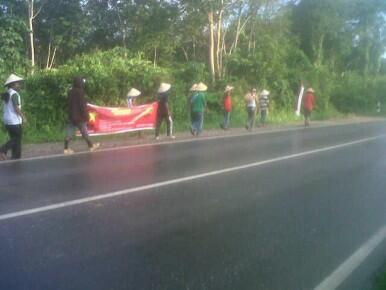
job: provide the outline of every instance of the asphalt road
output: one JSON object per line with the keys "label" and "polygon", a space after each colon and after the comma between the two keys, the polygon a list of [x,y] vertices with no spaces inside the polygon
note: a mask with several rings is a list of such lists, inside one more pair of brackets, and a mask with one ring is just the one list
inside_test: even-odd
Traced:
{"label": "asphalt road", "polygon": [[[318,285],[380,229],[386,225],[386,123],[378,122],[267,133],[167,144],[161,144],[110,151],[0,164],[0,289],[44,290],[58,289],[136,289],[194,290],[219,289],[270,289],[313,289]],[[380,263],[386,261],[386,247],[384,242],[342,283],[339,289],[362,289]]]}

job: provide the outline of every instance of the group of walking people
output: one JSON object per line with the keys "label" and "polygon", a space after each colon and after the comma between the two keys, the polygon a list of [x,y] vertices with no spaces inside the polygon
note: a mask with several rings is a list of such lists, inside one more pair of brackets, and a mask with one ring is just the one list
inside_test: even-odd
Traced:
{"label": "group of walking people", "polygon": [[[190,130],[193,136],[197,136],[202,132],[203,128],[204,113],[207,109],[205,92],[208,86],[201,82],[193,85],[190,90],[190,94],[188,98],[188,105],[190,109],[191,125]],[[245,104],[248,117],[245,128],[250,131],[254,128],[255,124],[256,114],[259,113],[260,117],[260,126],[265,126],[268,112],[269,100],[269,91],[265,89],[258,94],[256,88],[251,88],[253,89],[244,96]],[[232,109],[232,96],[234,88],[233,86],[227,85],[224,90],[224,95],[222,104],[223,114],[224,115],[223,120],[220,126],[223,130],[228,130],[230,126],[230,122]]]}
{"label": "group of walking people", "polygon": [[[10,139],[0,147],[0,160],[7,160],[7,151],[11,151],[11,159],[17,159],[21,158],[22,125],[27,122],[22,110],[22,103],[19,90],[24,79],[12,73],[4,84],[7,91],[0,96],[3,102],[3,122],[7,131]],[[94,143],[90,140],[87,129],[87,124],[89,117],[85,95],[85,90],[84,86],[85,80],[79,77],[74,77],[73,84],[68,94],[68,119],[64,141],[64,155],[74,154],[74,150],[68,147],[75,134],[76,130],[79,130],[90,151],[96,150],[100,145],[99,143]],[[191,122],[190,131],[193,136],[198,136],[203,132],[204,114],[207,110],[206,92],[208,88],[202,81],[191,86],[188,101]],[[260,116],[260,126],[265,126],[266,120],[268,113],[270,91],[263,89],[259,94],[255,88],[252,88],[244,97],[247,114],[246,129],[250,131],[254,129],[257,112]],[[166,133],[169,138],[174,139],[173,130],[173,121],[169,106],[169,95],[172,84],[166,83],[161,83],[157,91],[157,95],[156,100],[158,104],[157,109],[155,127],[155,139],[160,140],[160,127],[165,120],[166,126]],[[234,86],[227,85],[224,91],[223,103],[222,103],[224,118],[220,126],[224,130],[229,129],[232,109],[232,97]],[[306,92],[303,104],[305,122],[305,126],[309,126],[310,115],[315,106],[314,90],[310,87]],[[135,99],[142,94],[137,88],[131,88],[127,95],[127,106],[132,108],[135,104]]]}

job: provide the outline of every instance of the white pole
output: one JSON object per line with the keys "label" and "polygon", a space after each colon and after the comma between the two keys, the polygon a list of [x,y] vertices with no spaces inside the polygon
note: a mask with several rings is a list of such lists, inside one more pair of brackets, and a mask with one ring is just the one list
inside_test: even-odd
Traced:
{"label": "white pole", "polygon": [[300,111],[301,107],[302,99],[304,92],[304,87],[302,84],[301,87],[300,92],[298,98],[297,108],[296,112],[295,112],[297,116],[300,116]]}

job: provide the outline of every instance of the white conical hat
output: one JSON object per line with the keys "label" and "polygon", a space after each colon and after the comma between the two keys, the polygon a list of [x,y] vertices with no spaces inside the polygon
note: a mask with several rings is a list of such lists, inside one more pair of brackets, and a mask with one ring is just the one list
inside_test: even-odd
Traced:
{"label": "white conical hat", "polygon": [[199,91],[205,91],[207,90],[207,86],[202,82],[201,82],[197,84],[196,90]]}
{"label": "white conical hat", "polygon": [[235,88],[233,86],[227,85],[224,91],[225,92],[227,92],[232,90]]}
{"label": "white conical hat", "polygon": [[4,84],[4,86],[7,86],[9,84],[21,81],[25,80],[24,79],[14,74],[11,74],[8,78]]}
{"label": "white conical hat", "polygon": [[131,88],[127,95],[127,97],[136,97],[140,95],[141,93],[140,91],[134,88]]}
{"label": "white conical hat", "polygon": [[196,91],[197,89],[197,84],[193,84],[191,88],[190,87],[190,91]]}
{"label": "white conical hat", "polygon": [[167,83],[161,83],[159,88],[157,92],[158,93],[162,93],[166,92],[171,88],[171,84]]}
{"label": "white conical hat", "polygon": [[308,88],[306,92],[309,93],[314,93],[316,92],[312,89],[314,88]]}
{"label": "white conical hat", "polygon": [[264,89],[261,93],[260,95],[264,96],[268,96],[270,93],[269,91]]}

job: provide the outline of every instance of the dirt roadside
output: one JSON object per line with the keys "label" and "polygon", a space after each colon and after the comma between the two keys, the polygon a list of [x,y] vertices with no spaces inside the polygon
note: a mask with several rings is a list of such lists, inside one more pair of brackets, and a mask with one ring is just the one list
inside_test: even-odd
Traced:
{"label": "dirt roadside", "polygon": [[[92,141],[101,143],[101,149],[115,148],[125,146],[146,144],[159,143],[172,140],[162,135],[160,141],[154,140],[154,131],[147,131],[140,134],[136,133],[97,137],[92,137]],[[63,154],[63,142],[56,142],[54,143],[30,144],[24,144],[22,153],[23,158],[27,158],[52,155]],[[355,123],[378,122],[385,121],[385,118],[359,117],[352,117],[348,118],[323,121],[318,121],[312,122],[311,127],[341,125]],[[252,134],[243,128],[232,128],[226,131],[218,129],[205,130],[199,138],[216,136],[233,135]],[[286,124],[278,124],[268,125],[263,128],[256,127],[252,133],[265,132],[280,130],[299,128],[303,128],[303,121]],[[80,138],[76,138],[76,140],[71,143],[71,148],[78,152],[87,151],[87,147],[84,141]],[[185,140],[194,139],[189,132],[177,132],[175,135],[177,140]]]}

